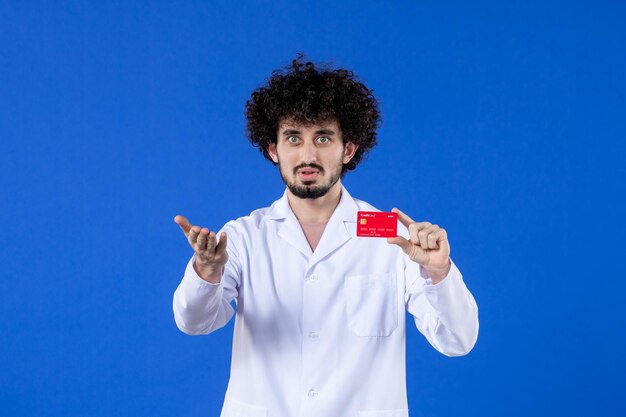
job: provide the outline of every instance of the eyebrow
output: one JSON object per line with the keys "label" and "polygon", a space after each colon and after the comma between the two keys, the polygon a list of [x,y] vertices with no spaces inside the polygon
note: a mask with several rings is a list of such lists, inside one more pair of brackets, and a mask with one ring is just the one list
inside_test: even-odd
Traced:
{"label": "eyebrow", "polygon": [[[320,134],[333,135],[336,133],[335,132],[329,129],[322,129],[315,131],[315,134]],[[287,129],[282,132],[283,135],[287,135],[298,134],[302,133],[301,131],[293,129]]]}

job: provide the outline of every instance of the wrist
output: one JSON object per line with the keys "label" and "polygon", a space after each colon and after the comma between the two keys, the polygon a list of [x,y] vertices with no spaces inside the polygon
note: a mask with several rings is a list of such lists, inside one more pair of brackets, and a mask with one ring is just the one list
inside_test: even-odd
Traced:
{"label": "wrist", "polygon": [[442,281],[447,276],[450,271],[451,267],[451,263],[448,258],[448,263],[446,267],[442,268],[430,268],[424,267],[425,272],[432,281],[433,284],[436,284]]}
{"label": "wrist", "polygon": [[221,277],[223,273],[224,267],[222,267],[218,270],[211,266],[205,266],[199,265],[197,261],[194,261],[193,267],[197,275],[203,280],[213,284],[217,284],[221,281]]}

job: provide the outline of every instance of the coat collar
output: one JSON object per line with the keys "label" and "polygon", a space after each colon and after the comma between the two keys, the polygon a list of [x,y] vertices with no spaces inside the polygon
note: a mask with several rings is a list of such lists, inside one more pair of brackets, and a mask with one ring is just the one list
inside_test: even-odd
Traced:
{"label": "coat collar", "polygon": [[322,260],[338,249],[350,240],[352,236],[348,229],[355,229],[347,225],[356,223],[358,205],[342,184],[340,200],[327,225],[315,252],[312,251],[301,227],[289,204],[286,190],[281,199],[273,203],[267,214],[267,218],[276,222],[278,235],[309,258],[309,267]]}
{"label": "coat collar", "polygon": [[[358,211],[358,207],[356,203],[342,183],[341,188],[341,195],[339,203],[332,215],[331,218],[338,216],[344,221],[356,223],[356,212]],[[285,190],[282,197],[274,202],[266,215],[268,219],[275,220],[283,220],[292,217],[297,220],[288,202],[287,190]]]}

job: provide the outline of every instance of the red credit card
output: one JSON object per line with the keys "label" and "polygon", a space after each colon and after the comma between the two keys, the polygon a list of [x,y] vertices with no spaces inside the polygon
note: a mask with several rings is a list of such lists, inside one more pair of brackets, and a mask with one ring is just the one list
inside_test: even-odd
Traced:
{"label": "red credit card", "polygon": [[390,212],[357,211],[357,236],[364,237],[397,237],[397,225],[398,217],[396,213]]}

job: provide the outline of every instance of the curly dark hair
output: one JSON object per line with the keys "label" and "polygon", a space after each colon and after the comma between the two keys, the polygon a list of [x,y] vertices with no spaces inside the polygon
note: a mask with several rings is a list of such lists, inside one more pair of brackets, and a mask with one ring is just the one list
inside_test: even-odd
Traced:
{"label": "curly dark hair", "polygon": [[255,90],[246,104],[247,135],[252,144],[258,148],[268,160],[272,161],[267,149],[269,143],[276,143],[279,123],[285,120],[292,120],[297,123],[310,124],[336,120],[342,130],[344,143],[351,142],[360,145],[353,158],[343,166],[342,175],[356,167],[363,158],[377,143],[377,129],[381,121],[377,99],[372,95],[373,91],[357,80],[353,72],[345,69],[332,69],[325,65],[318,68],[311,62],[303,62],[303,54],[298,54],[297,58],[292,61],[291,65],[282,70],[275,70],[267,84]]}

